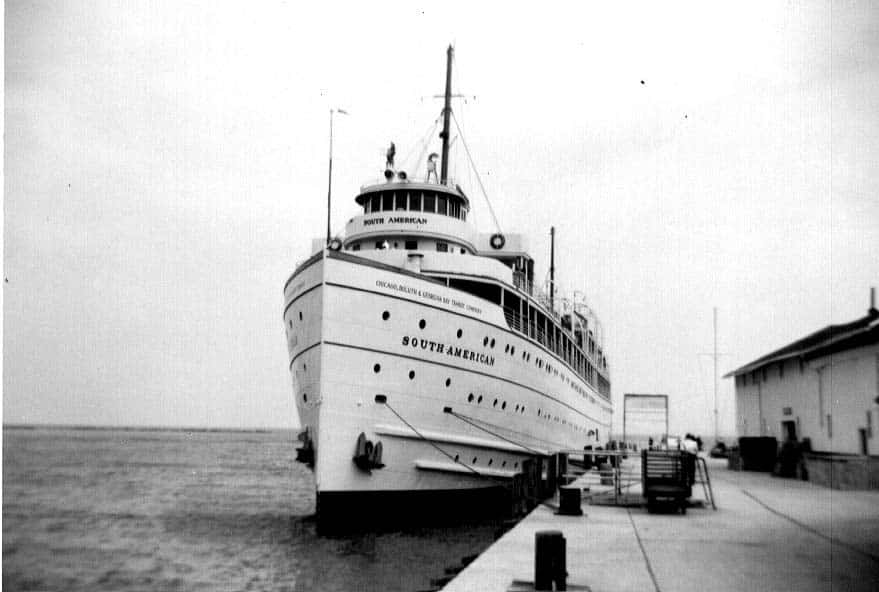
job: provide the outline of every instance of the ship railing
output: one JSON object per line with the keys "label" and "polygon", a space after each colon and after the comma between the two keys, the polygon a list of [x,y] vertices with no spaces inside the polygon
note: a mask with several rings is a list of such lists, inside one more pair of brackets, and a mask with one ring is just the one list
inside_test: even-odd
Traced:
{"label": "ship railing", "polygon": [[407,172],[407,178],[401,179],[396,175],[389,180],[383,176],[370,179],[361,186],[361,192],[370,187],[392,183],[397,184],[416,183],[441,186],[445,187],[449,189],[456,190],[458,185],[456,179],[448,178],[444,184],[433,180],[430,181],[426,180],[426,175],[419,175],[413,176]]}
{"label": "ship railing", "polygon": [[[532,339],[554,353],[577,369],[577,373],[589,384],[596,388],[602,394],[606,396],[609,392],[609,386],[605,377],[600,374],[601,366],[598,360],[593,356],[589,355],[585,349],[581,349],[583,356],[583,360],[576,364],[563,345],[564,341],[559,339],[555,339],[552,332],[547,332],[542,328],[528,321],[515,309],[504,306],[503,311],[508,327]],[[591,366],[591,372],[587,369]]]}
{"label": "ship railing", "polygon": [[533,294],[533,282],[529,281],[525,276],[524,272],[519,271],[515,271],[513,274],[514,286],[520,291],[525,293],[529,295],[529,296]]}

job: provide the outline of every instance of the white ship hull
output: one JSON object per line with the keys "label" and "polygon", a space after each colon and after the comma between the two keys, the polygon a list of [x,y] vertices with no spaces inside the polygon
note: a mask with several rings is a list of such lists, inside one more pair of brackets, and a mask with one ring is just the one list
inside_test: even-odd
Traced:
{"label": "white ship hull", "polygon": [[[611,403],[558,356],[537,342],[510,328],[499,306],[421,275],[346,253],[327,251],[304,263],[286,284],[284,317],[294,394],[301,422],[312,440],[319,513],[346,495],[357,494],[372,499],[399,500],[406,494],[476,492],[508,483],[527,457],[559,451],[582,451],[585,445],[598,445],[610,435]],[[359,434],[382,446],[382,468],[363,469],[353,461]]]}

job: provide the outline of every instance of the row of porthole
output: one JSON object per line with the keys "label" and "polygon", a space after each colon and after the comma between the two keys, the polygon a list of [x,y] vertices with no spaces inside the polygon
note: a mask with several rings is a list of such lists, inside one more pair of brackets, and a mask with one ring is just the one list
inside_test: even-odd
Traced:
{"label": "row of porthole", "polygon": [[[477,404],[481,404],[483,400],[483,395],[479,395],[477,398],[471,391],[468,396],[467,401],[472,404],[475,400]],[[493,402],[492,407],[497,407],[499,402],[501,403],[501,409],[505,410],[507,406],[507,401],[501,401],[496,397]],[[516,404],[515,409],[516,412],[524,414],[525,410],[525,406],[523,405]]]}
{"label": "row of porthole", "polygon": [[[559,372],[549,364],[546,364],[542,359],[538,358],[535,362],[539,368],[546,368],[547,372],[553,372],[558,376]],[[496,343],[496,339],[485,336],[483,342],[483,346],[486,347],[494,348]],[[511,355],[515,355],[515,346],[506,343],[505,352]],[[529,363],[531,359],[531,353],[522,351],[522,359]],[[385,310],[382,314],[382,319],[386,321],[391,317],[389,311]],[[426,321],[421,318],[418,325],[421,330],[426,329]],[[456,335],[460,340],[464,332],[459,328]],[[300,311],[300,321],[302,317],[302,313]],[[292,329],[292,320],[290,324]]]}
{"label": "row of porthole", "polygon": [[[475,400],[477,404],[481,404],[483,400],[483,395],[476,396],[471,392],[468,396],[468,402],[471,403]],[[547,414],[543,414],[541,409],[538,409],[537,417],[543,417],[548,420],[560,421],[558,416],[551,416]],[[505,410],[507,405],[507,401],[501,401],[495,397],[492,406],[497,408],[499,401],[501,404],[501,409]],[[524,414],[526,407],[517,403],[515,407],[515,412]],[[374,374],[381,372],[381,365],[377,363],[373,367]],[[414,370],[409,370],[409,379],[413,380],[415,376]],[[451,378],[447,378],[444,385],[448,388],[451,384]],[[567,420],[562,420],[563,425],[568,425]],[[307,398],[304,394],[304,399],[307,403]],[[574,427],[573,422],[570,426]]]}
{"label": "row of porthole", "polygon": [[[288,324],[290,329],[294,328],[293,327],[293,321],[292,319],[288,319]],[[302,321],[303,319],[303,315],[301,311],[300,310],[298,314],[299,316],[299,320]]]}
{"label": "row of porthole", "polygon": [[[374,374],[380,373],[381,369],[381,365],[379,363],[375,363],[373,367]],[[415,371],[410,369],[408,376],[410,380],[414,380],[415,376]],[[445,381],[445,386],[448,388],[451,384],[451,380],[448,376]]]}
{"label": "row of porthole", "polygon": [[[472,404],[475,400],[477,404],[481,404],[483,400],[483,395],[476,396],[471,392],[468,396],[468,402]],[[537,415],[548,420],[560,421],[559,416],[551,416],[548,414],[543,414],[542,410],[538,409]],[[496,408],[501,402],[501,409],[505,410],[507,406],[507,402],[494,398],[492,406]],[[514,411],[518,413],[524,414],[526,409],[525,405],[516,404]],[[381,372],[381,365],[377,363],[372,367],[375,373]],[[409,377],[411,381],[415,376],[414,370],[409,370]],[[451,384],[451,378],[447,378],[444,385],[448,388]],[[568,425],[567,420],[561,420],[562,425]],[[307,403],[307,395],[303,394],[303,400]],[[571,423],[572,427],[580,428]]]}
{"label": "row of porthole", "polygon": [[[463,464],[463,461],[460,460],[460,454],[456,454],[454,457],[454,461]],[[478,457],[474,456],[471,461],[470,465],[475,465],[478,461]],[[507,461],[502,459],[500,466],[503,468],[507,466]],[[489,458],[487,466],[493,466],[493,458]],[[518,469],[518,461],[513,462],[513,469]]]}
{"label": "row of porthole", "polygon": [[[482,341],[482,345],[494,348],[495,344],[494,338],[485,337]],[[513,355],[516,351],[516,346],[512,346],[508,343],[505,352]],[[391,313],[387,310],[382,313],[382,319],[386,321],[391,317]],[[418,323],[418,327],[423,329],[427,326],[427,322],[422,318]],[[523,351],[522,358],[527,361],[531,361],[531,354]],[[381,364],[375,364],[372,368],[377,375],[381,370]],[[516,411],[520,413],[525,413],[525,406],[516,405]],[[409,370],[409,380],[415,380],[415,370]],[[452,385],[452,378],[446,378],[446,388]],[[544,367],[544,361],[538,358],[537,363],[538,367]],[[465,333],[459,328],[457,335],[459,339]],[[473,402],[473,393],[469,393],[471,395],[467,398],[468,402]],[[500,409],[507,409],[507,403],[505,400]],[[547,363],[545,371],[552,372],[551,367]],[[498,400],[495,398],[493,406],[497,407]],[[477,403],[482,403],[482,395],[480,395]],[[301,311],[298,316],[302,317]],[[558,370],[554,371],[558,374]],[[540,414],[538,409],[538,416]]]}

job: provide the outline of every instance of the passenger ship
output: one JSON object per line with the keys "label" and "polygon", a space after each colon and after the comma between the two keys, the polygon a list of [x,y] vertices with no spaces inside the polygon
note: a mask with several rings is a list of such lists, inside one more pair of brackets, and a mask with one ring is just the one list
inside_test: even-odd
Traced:
{"label": "passenger ship", "polygon": [[443,121],[441,174],[418,182],[389,166],[384,181],[362,187],[355,200],[362,211],[348,222],[343,236],[330,241],[297,267],[284,286],[284,319],[294,394],[303,431],[298,459],[313,466],[316,481],[318,522],[412,510],[428,515],[454,514],[493,503],[491,494],[510,481],[526,458],[598,445],[609,437],[612,409],[608,366],[593,313],[583,302],[563,299],[551,282],[547,295],[534,285],[534,264],[521,234],[479,233],[467,220],[471,205],[463,190],[448,178],[452,50],[449,46]]}

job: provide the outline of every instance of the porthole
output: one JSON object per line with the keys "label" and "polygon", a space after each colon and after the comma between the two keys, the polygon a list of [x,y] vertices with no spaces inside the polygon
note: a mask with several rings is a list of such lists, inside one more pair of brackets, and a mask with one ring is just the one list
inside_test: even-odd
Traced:
{"label": "porthole", "polygon": [[307,371],[307,364],[304,364],[303,362],[303,372]]}
{"label": "porthole", "polygon": [[515,346],[511,346],[510,350],[510,354],[513,355],[515,354]]}
{"label": "porthole", "polygon": [[493,406],[496,407],[498,403],[498,399],[496,397],[493,402]]}
{"label": "porthole", "polygon": [[473,393],[470,393],[468,397],[468,402],[473,402],[474,398],[474,397]]}
{"label": "porthole", "polygon": [[491,466],[493,464],[493,460],[494,459],[490,458],[487,464],[489,466]]}
{"label": "porthole", "polygon": [[496,343],[494,338],[492,338],[490,342],[490,347],[493,348],[495,347],[495,343]]}
{"label": "porthole", "polygon": [[374,373],[379,373],[381,369],[381,368],[380,364],[375,364],[373,368]]}
{"label": "porthole", "polygon": [[483,341],[483,345],[484,347],[488,345],[489,340],[490,339],[486,336]]}
{"label": "porthole", "polygon": [[306,393],[303,393],[303,401],[306,402],[308,401],[308,398]]}
{"label": "porthole", "polygon": [[461,338],[463,333],[462,329],[459,328],[457,331],[457,337],[460,338]]}
{"label": "porthole", "polygon": [[445,382],[445,386],[448,388],[449,387],[451,383],[451,379],[449,378],[447,378]]}
{"label": "porthole", "polygon": [[506,344],[505,347],[505,353],[509,353],[510,349],[510,345],[508,344]]}
{"label": "porthole", "polygon": [[303,315],[301,311],[299,311],[299,317],[300,321],[303,320]]}
{"label": "porthole", "polygon": [[385,320],[385,321],[389,319],[390,315],[389,311],[384,311],[382,314],[382,319]]}
{"label": "porthole", "polygon": [[481,395],[479,395],[477,401],[478,404],[482,404],[481,403],[483,399],[483,396]]}
{"label": "porthole", "polygon": [[288,321],[289,323],[289,328],[292,329],[293,325],[293,323],[292,319]]}
{"label": "porthole", "polygon": [[518,468],[518,466],[519,464],[517,460],[514,464],[514,469]]}
{"label": "porthole", "polygon": [[505,459],[504,462],[503,460],[501,466],[504,467],[506,466],[507,462]]}
{"label": "porthole", "polygon": [[515,407],[515,412],[519,412],[519,406],[518,403]]}
{"label": "porthole", "polygon": [[423,319],[422,318],[419,322],[419,327],[420,329],[424,329],[426,326],[426,321]]}
{"label": "porthole", "polygon": [[415,376],[415,374],[414,370],[410,370],[408,376],[410,380],[413,380]]}
{"label": "porthole", "polygon": [[507,404],[506,401],[503,401],[502,406],[502,410],[505,409]]}
{"label": "porthole", "polygon": [[458,462],[460,457],[456,454],[453,461]]}
{"label": "porthole", "polygon": [[524,414],[525,410],[525,406],[523,405],[520,410],[521,411],[519,412]]}
{"label": "porthole", "polygon": [[538,413],[537,414],[539,418],[541,415],[541,411],[542,410],[538,409]]}
{"label": "porthole", "polygon": [[478,457],[473,457],[471,465],[472,464],[476,464],[476,463],[478,459]]}

